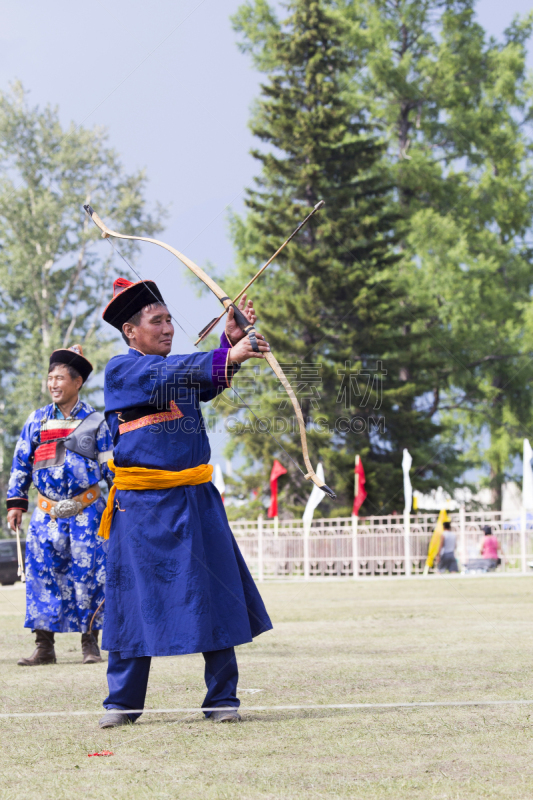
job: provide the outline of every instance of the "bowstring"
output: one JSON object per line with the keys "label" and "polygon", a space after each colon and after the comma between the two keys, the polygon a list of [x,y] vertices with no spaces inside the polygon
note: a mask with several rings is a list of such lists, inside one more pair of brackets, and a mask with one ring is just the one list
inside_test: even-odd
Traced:
{"label": "bowstring", "polygon": [[[114,244],[108,235],[106,239],[112,249],[124,262],[135,275],[138,279],[152,295],[159,304],[160,300],[151,288],[129,262],[126,258]],[[297,461],[290,455],[279,441],[270,431],[265,431],[275,442],[304,477],[306,474],[301,468]],[[244,400],[232,384],[231,388],[235,395],[242,404],[253,416],[260,426],[261,422],[253,410]],[[182,325],[171,312],[171,319],[177,324],[180,329],[195,348],[199,349],[198,345],[194,342],[192,338]],[[88,212],[86,212],[95,226],[100,230]]]}

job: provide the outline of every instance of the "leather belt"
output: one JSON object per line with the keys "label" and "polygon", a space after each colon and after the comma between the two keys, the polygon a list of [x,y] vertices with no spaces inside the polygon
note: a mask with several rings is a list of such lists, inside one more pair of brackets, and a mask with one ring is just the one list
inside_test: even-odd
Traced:
{"label": "leather belt", "polygon": [[38,493],[38,500],[37,504],[39,509],[54,518],[65,518],[77,515],[83,510],[89,506],[102,494],[99,485],[95,484],[80,494],[72,498],[64,499],[57,501],[52,501]]}

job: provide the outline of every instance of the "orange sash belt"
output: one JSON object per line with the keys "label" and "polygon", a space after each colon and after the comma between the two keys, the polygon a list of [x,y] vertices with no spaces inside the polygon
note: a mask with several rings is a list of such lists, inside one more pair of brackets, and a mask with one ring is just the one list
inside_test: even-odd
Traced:
{"label": "orange sash belt", "polygon": [[116,467],[112,458],[107,463],[109,468],[114,474],[114,482],[109,494],[106,508],[102,516],[98,535],[105,539],[109,539],[113,512],[116,490],[134,490],[138,491],[154,489],[164,489],[187,485],[196,485],[212,481],[213,466],[203,464],[196,467],[180,471],[172,471],[134,467]]}

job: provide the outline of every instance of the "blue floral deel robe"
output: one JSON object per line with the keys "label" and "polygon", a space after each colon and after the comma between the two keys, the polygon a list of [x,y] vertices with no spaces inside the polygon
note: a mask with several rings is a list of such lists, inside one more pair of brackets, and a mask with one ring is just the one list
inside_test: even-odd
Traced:
{"label": "blue floral deel robe", "polygon": [[[106,500],[101,496],[78,515],[57,520],[37,507],[32,515],[26,538],[26,610],[25,627],[58,632],[87,632],[93,615],[104,597],[105,571],[105,555],[100,538],[97,533]],[[21,509],[26,510],[28,491],[32,481],[41,494],[52,501],[74,497],[102,479],[110,480],[112,476],[105,462],[112,455],[112,439],[107,425],[104,421],[98,431],[96,439],[97,450],[101,455],[98,462],[67,450],[63,465],[35,469],[34,454],[40,443],[42,422],[63,417],[54,404],[50,404],[33,412],[26,421],[15,449],[7,497],[11,507],[18,507],[14,501],[19,500]],[[89,404],[78,400],[68,419],[84,419],[94,410]],[[93,624],[94,629],[101,628],[100,613]]]}

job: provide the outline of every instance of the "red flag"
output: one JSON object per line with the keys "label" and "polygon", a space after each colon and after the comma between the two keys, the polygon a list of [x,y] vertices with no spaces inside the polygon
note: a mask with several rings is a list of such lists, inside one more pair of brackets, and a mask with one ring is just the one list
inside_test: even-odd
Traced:
{"label": "red flag", "polygon": [[277,460],[274,461],[270,477],[271,497],[271,503],[268,512],[268,517],[273,518],[278,516],[278,511],[277,498],[278,490],[277,481],[280,476],[287,473],[286,468]]}
{"label": "red flag", "polygon": [[356,456],[355,471],[355,485],[354,500],[352,514],[354,516],[358,516],[359,510],[367,496],[367,492],[365,488],[366,479],[362,462],[359,456]]}

